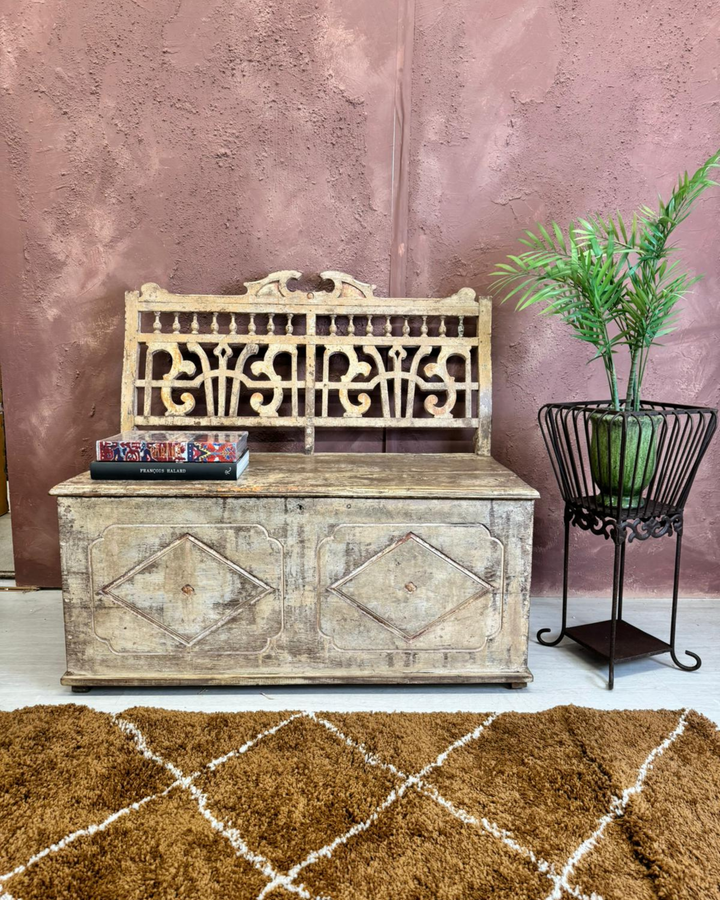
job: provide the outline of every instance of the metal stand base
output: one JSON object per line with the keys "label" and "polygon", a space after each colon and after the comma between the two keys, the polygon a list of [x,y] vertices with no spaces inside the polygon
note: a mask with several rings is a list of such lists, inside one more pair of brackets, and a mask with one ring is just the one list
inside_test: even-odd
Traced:
{"label": "metal stand base", "polygon": [[615,545],[611,618],[605,621],[567,628],[569,548],[569,540],[572,511],[566,507],[565,527],[562,614],[561,630],[558,636],[551,640],[545,640],[542,636],[550,632],[550,628],[540,629],[537,634],[537,641],[546,646],[556,646],[564,637],[568,637],[587,649],[608,660],[608,687],[611,691],[614,686],[614,671],[616,662],[669,653],[675,665],[686,671],[695,671],[701,667],[701,658],[690,650],[684,652],[695,661],[692,665],[679,662],[675,647],[682,537],[682,526],[675,531],[676,543],[670,638],[669,642],[665,642],[623,620],[623,593],[625,568],[626,534],[624,529],[616,529],[613,537]]}

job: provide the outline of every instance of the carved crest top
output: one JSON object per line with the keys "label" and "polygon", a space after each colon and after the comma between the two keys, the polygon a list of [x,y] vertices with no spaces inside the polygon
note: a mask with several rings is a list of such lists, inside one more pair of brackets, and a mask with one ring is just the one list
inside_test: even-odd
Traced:
{"label": "carved crest top", "polygon": [[490,424],[490,301],[466,287],[447,298],[376,298],[374,286],[337,271],[321,272],[319,288],[301,290],[302,272],[287,269],[245,284],[246,293],[238,295],[173,294],[152,282],[126,294],[126,335],[123,380],[122,430],[138,427],[246,428],[255,424],[304,429],[306,449],[312,452],[315,427],[474,428],[477,453],[489,454]]}
{"label": "carved crest top", "polygon": [[[316,306],[332,304],[365,304],[372,301],[383,303],[398,302],[400,298],[390,301],[386,298],[377,298],[374,293],[376,285],[364,283],[345,273],[334,271],[320,272],[321,285],[332,285],[329,290],[321,288],[311,291],[303,291],[294,286],[303,277],[303,273],[295,270],[285,270],[272,273],[259,280],[244,282],[247,293],[239,295],[222,295],[226,303],[246,303],[255,299],[283,301],[302,304],[311,303]],[[192,297],[209,299],[211,295],[173,295],[153,282],[142,285],[138,295],[140,302],[149,304],[148,308],[158,303],[176,302],[175,298],[182,296],[185,301]],[[431,302],[470,304],[477,303],[477,294],[472,288],[464,287],[450,297],[440,301],[434,298]],[[423,301],[413,298],[410,302],[415,304]]]}

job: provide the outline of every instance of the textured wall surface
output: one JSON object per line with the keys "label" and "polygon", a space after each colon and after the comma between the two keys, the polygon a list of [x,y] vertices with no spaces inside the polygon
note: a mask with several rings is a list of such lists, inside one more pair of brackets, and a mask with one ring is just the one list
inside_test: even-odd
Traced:
{"label": "textured wall surface", "polygon": [[[512,250],[523,226],[609,208],[627,211],[669,189],[678,170],[695,167],[720,144],[720,23],[715,2],[660,0],[651,6],[638,0],[524,0],[252,0],[118,0],[110,5],[81,0],[18,1],[0,15],[0,156],[2,332],[0,336],[18,578],[21,583],[59,584],[56,518],[47,488],[87,467],[95,438],[117,431],[124,290],[152,279],[178,291],[232,292],[241,282],[280,268],[342,269],[387,291],[391,276],[411,295],[446,294],[466,283],[482,291],[493,263]],[[534,417],[543,402],[605,395],[602,372],[559,324],[496,306],[494,328],[494,454],[542,491],[536,528],[535,593],[558,592],[561,528],[557,496]],[[707,276],[685,304],[683,327],[654,358],[647,393],[659,399],[718,404],[719,383],[720,189],[681,230],[687,263]],[[718,510],[720,451],[712,448],[689,506],[683,593],[720,595]],[[668,540],[658,540],[629,553],[628,587],[636,594],[667,593],[671,576]],[[611,546],[582,534],[572,546],[577,566],[572,586],[577,592],[604,592],[609,586]],[[389,449],[434,447],[419,434],[387,442]],[[369,449],[373,440],[359,435],[348,438]]]}

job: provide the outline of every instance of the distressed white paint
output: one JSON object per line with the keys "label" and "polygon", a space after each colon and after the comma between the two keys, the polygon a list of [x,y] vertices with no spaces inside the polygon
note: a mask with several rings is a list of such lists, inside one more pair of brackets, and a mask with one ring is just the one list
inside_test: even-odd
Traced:
{"label": "distressed white paint", "polygon": [[[375,469],[395,472],[392,486],[378,499],[351,496],[358,479],[358,465],[344,461],[345,471],[326,461],[326,476],[340,496],[263,496],[263,486],[250,496],[215,496],[206,484],[198,487],[199,496],[135,496],[135,483],[95,487],[94,496],[67,495],[59,497],[67,658],[66,684],[271,684],[301,682],[397,682],[450,681],[523,683],[531,679],[527,666],[528,612],[533,499],[505,499],[505,489],[517,496],[517,480],[509,473],[489,481],[476,456],[466,456],[467,470],[476,470],[474,499],[433,498],[414,498],[414,486],[397,474],[398,457],[376,456]],[[442,456],[412,458],[424,488],[444,466]],[[289,472],[295,460],[279,453],[277,463]],[[253,487],[252,464],[243,491]]]}

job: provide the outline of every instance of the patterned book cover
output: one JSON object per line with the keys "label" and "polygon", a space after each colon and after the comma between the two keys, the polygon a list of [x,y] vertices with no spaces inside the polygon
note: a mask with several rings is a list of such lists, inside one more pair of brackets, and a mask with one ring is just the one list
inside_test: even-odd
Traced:
{"label": "patterned book cover", "polygon": [[96,450],[97,461],[106,462],[186,462],[233,463],[241,459],[247,447],[247,432],[210,433],[129,431],[97,441]]}

